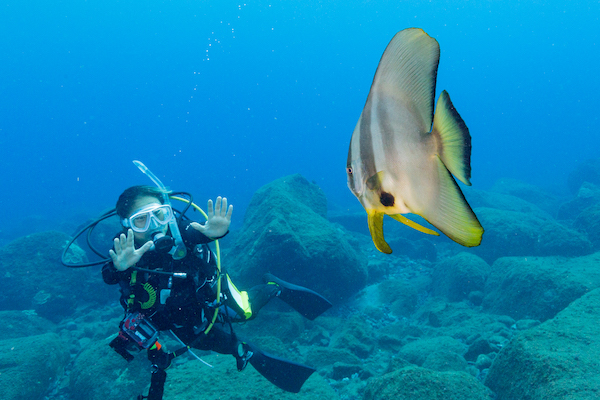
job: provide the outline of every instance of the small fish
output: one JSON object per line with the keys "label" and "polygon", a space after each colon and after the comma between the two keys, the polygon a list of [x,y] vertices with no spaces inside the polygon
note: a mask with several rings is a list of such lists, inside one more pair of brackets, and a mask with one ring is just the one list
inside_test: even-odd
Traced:
{"label": "small fish", "polygon": [[446,91],[442,92],[437,102],[435,116],[433,111],[436,81],[440,50],[438,43],[421,29],[410,28],[398,32],[389,43],[380,61],[364,108],[352,135],[346,168],[349,188],[367,211],[369,228],[374,244],[379,251],[389,254],[393,251],[385,241],[383,231],[383,215],[387,214],[398,221],[427,234],[440,235],[434,231],[424,227],[402,215],[410,213],[419,215],[457,243],[469,247],[479,245],[484,231],[453,177],[470,186],[471,137],[466,125],[452,104]]}

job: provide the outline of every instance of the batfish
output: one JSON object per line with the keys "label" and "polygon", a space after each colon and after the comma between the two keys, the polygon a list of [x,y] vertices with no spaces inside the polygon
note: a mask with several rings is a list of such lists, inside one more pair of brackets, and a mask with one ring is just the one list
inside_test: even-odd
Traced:
{"label": "batfish", "polygon": [[408,213],[419,215],[454,241],[466,247],[479,246],[484,230],[453,177],[470,186],[471,137],[468,128],[454,107],[447,92],[442,91],[434,110],[435,90],[440,51],[438,42],[421,29],[411,28],[398,32],[389,43],[380,61],[365,105],[352,136],[347,162],[348,186],[367,212],[369,229],[376,248],[383,253],[392,253],[384,238],[383,227],[384,214],[424,233],[439,235],[436,231],[424,227],[402,215]]}

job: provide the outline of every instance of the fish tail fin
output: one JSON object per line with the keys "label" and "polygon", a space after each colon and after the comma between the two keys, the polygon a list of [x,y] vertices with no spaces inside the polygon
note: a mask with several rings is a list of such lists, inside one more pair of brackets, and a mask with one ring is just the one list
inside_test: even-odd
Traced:
{"label": "fish tail fin", "polygon": [[433,124],[432,133],[438,140],[438,154],[444,164],[454,176],[466,185],[470,186],[471,169],[470,165],[471,149],[471,137],[468,129],[463,120],[454,107],[447,92],[444,90],[440,95],[436,107]]}
{"label": "fish tail fin", "polygon": [[480,244],[484,230],[465,198],[462,192],[446,167],[439,157],[436,157],[439,179],[439,200],[435,206],[431,209],[425,210],[422,216],[430,223],[438,228],[452,240],[466,247],[474,247]]}
{"label": "fish tail fin", "polygon": [[384,213],[379,212],[372,210],[367,210],[368,218],[368,224],[372,239],[376,247],[380,252],[388,254],[392,253],[391,249],[387,243],[384,238],[383,229],[383,221]]}
{"label": "fish tail fin", "polygon": [[426,228],[415,222],[405,217],[401,214],[390,215],[392,218],[406,225],[423,233],[439,236],[439,233],[430,229]]}

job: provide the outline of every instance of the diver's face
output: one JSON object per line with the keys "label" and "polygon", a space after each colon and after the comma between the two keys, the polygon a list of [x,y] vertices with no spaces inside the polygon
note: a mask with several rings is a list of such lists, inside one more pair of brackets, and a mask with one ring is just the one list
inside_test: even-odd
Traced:
{"label": "diver's face", "polygon": [[[132,215],[137,211],[150,205],[161,205],[161,203],[156,197],[150,196],[141,196],[136,199],[133,205],[131,215],[128,216],[128,218]],[[149,229],[144,232],[134,232],[134,238],[137,243],[141,245],[148,241],[152,240],[152,235],[158,231],[155,229]],[[164,234],[166,234],[168,230],[168,225],[162,225],[160,231]]]}

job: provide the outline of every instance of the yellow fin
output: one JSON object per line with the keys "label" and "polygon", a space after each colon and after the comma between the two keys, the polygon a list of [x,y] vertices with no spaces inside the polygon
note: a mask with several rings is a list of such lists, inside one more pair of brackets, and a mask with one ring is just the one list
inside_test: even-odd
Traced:
{"label": "yellow fin", "polygon": [[470,164],[471,148],[471,138],[468,128],[454,107],[447,92],[443,91],[440,95],[436,107],[433,124],[432,134],[437,137],[440,144],[437,151],[439,156],[449,171],[458,179],[465,184],[471,186],[470,180],[471,170]]}
{"label": "yellow fin", "polygon": [[427,234],[439,236],[439,233],[430,229],[426,228],[415,222],[405,217],[401,214],[396,214],[394,215],[390,215],[392,218],[410,227],[419,231]]}
{"label": "yellow fin", "polygon": [[437,164],[439,177],[439,196],[436,202],[430,204],[422,210],[420,215],[454,241],[466,247],[474,247],[480,244],[484,230],[452,176],[439,157],[435,158]]}
{"label": "yellow fin", "polygon": [[385,241],[383,231],[383,220],[384,214],[373,210],[367,210],[368,218],[368,224],[372,239],[376,247],[380,252],[388,254],[392,254],[392,251],[388,244]]}

